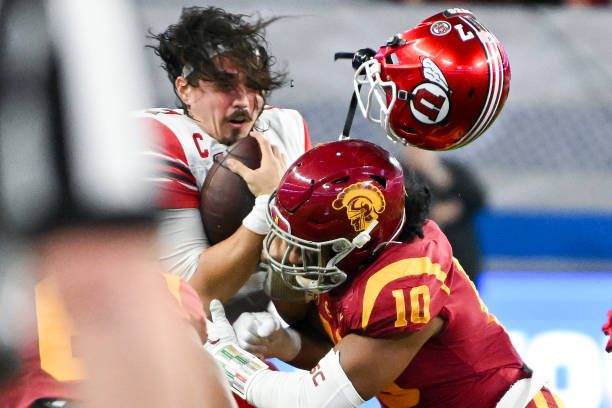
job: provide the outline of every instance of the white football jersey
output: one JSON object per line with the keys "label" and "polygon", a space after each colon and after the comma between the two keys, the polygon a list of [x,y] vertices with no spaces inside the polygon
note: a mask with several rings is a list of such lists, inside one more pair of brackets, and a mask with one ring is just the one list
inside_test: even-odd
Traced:
{"label": "white football jersey", "polygon": [[[158,140],[153,141],[152,148],[147,154],[156,167],[156,175],[153,179],[159,193],[157,197],[157,206],[164,210],[159,221],[160,252],[162,261],[170,272],[189,280],[195,271],[201,252],[210,245],[203,228],[200,216],[200,192],[207,174],[213,164],[213,156],[226,150],[228,146],[220,143],[201,129],[196,122],[179,110],[163,109],[150,109],[137,114],[157,130],[149,133]],[[288,166],[312,146],[306,124],[298,111],[267,106],[258,119],[256,127],[263,130],[262,135],[284,155]]]}

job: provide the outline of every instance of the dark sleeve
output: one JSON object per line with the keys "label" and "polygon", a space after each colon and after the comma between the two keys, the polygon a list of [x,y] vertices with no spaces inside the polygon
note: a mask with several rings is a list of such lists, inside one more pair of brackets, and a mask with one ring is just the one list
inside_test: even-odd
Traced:
{"label": "dark sleeve", "polygon": [[460,199],[463,202],[466,215],[472,216],[483,208],[486,203],[486,194],[483,186],[474,173],[466,165],[456,161],[444,160],[443,164],[449,168],[453,176],[452,186],[445,192],[440,193],[440,199],[455,197]]}
{"label": "dark sleeve", "polygon": [[[0,12],[0,228],[13,234],[30,236],[54,227],[95,222],[119,222],[148,220],[151,214],[151,205],[144,181],[145,164],[139,169],[139,152],[131,151],[136,145],[132,126],[120,128],[118,115],[128,115],[128,111],[120,113],[98,93],[83,91],[75,79],[68,78],[66,67],[69,63],[63,56],[71,52],[58,38],[51,39],[45,2],[40,0],[5,0]],[[94,81],[99,78],[91,64],[82,63],[82,74]],[[114,95],[119,101],[130,91],[118,88]],[[99,52],[112,54],[114,44]],[[88,111],[74,108],[76,104],[93,108]],[[108,130],[99,144],[101,129]],[[121,160],[129,156],[134,160]]]}

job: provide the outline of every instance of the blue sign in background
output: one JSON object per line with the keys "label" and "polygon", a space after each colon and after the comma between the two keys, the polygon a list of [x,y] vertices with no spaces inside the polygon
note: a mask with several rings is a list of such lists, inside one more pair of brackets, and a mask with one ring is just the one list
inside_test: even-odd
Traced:
{"label": "blue sign in background", "polygon": [[519,329],[531,334],[546,330],[572,329],[580,331],[598,339],[602,337],[601,327],[607,316],[607,310],[612,308],[612,272],[569,272],[547,271],[528,272],[510,271],[506,272],[497,271],[484,273],[479,281],[479,292],[489,309],[509,330]]}
{"label": "blue sign in background", "polygon": [[559,260],[612,260],[612,213],[597,213],[581,211],[549,211],[545,212],[531,211],[515,211],[487,210],[481,212],[477,219],[477,224],[483,256],[490,259],[498,257],[509,258],[518,260],[532,257],[553,257]]}
{"label": "blue sign in background", "polygon": [[479,291],[490,312],[494,314],[510,333],[517,350],[528,364],[544,373],[550,380],[550,385],[561,397],[568,408],[612,408],[612,355],[604,352],[604,345],[607,340],[600,329],[607,318],[607,312],[612,306],[612,272],[569,272],[547,271],[530,272],[510,271],[485,272],[479,281]]}

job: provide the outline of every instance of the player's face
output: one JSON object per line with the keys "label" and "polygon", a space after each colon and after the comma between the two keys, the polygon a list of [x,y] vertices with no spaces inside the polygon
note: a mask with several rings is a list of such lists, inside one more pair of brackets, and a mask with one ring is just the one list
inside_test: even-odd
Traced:
{"label": "player's face", "polygon": [[330,247],[321,247],[318,251],[310,250],[304,250],[295,246],[291,246],[285,241],[277,237],[275,237],[270,243],[268,250],[271,257],[278,261],[284,260],[288,264],[297,266],[306,264],[311,266],[315,265],[324,266],[333,255],[333,253]]}
{"label": "player's face", "polygon": [[228,89],[221,89],[214,83],[207,81],[199,81],[199,87],[193,87],[189,105],[189,112],[192,117],[197,120],[204,131],[221,143],[229,145],[241,138],[247,136],[252,128],[263,107],[264,100],[261,92],[250,89],[246,86],[244,78],[237,69],[225,68],[226,72],[236,76],[235,84]]}
{"label": "player's face", "polygon": [[273,237],[264,243],[269,259],[271,268],[270,273],[280,274],[289,286],[298,290],[304,290],[315,293],[328,290],[340,284],[346,279],[346,275],[332,265],[327,265],[331,261],[332,251],[330,245],[318,246],[305,246],[295,243],[290,243],[279,237]]}
{"label": "player's face", "polygon": [[271,242],[268,251],[270,257],[278,261],[282,260],[285,257],[289,264],[296,265],[302,265],[302,260],[300,252],[297,248],[291,248],[287,254],[289,246],[286,242],[276,236]]}

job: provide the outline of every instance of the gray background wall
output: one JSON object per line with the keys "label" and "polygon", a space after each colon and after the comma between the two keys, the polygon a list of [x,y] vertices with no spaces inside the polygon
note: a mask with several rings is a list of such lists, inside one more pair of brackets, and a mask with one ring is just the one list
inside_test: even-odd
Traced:
{"label": "gray background wall", "polygon": [[[336,51],[352,51],[367,46],[376,48],[389,37],[450,6],[460,6],[471,9],[481,22],[495,33],[504,45],[510,59],[512,74],[510,96],[503,112],[490,130],[474,143],[456,151],[441,153],[469,163],[476,169],[488,189],[491,208],[612,212],[612,34],[612,7],[503,6],[486,3],[461,4],[455,3],[400,4],[381,1],[352,0],[324,1],[230,0],[213,3],[231,11],[252,14],[259,11],[264,16],[282,15],[288,17],[273,24],[268,31],[270,46],[280,65],[288,67],[295,86],[277,91],[270,101],[275,104],[299,109],[308,122],[312,138],[316,142],[335,139],[341,131],[350,97],[352,69],[348,61],[332,61]],[[177,20],[182,6],[190,6],[195,2],[174,0],[170,2],[143,1],[139,3],[144,27],[158,32]],[[146,50],[158,86],[157,98],[160,105],[173,105],[175,101],[168,82],[151,51]],[[357,117],[352,132],[353,136],[376,141],[391,149],[399,148],[386,140],[382,130]],[[197,5],[214,4],[197,1]]]}

